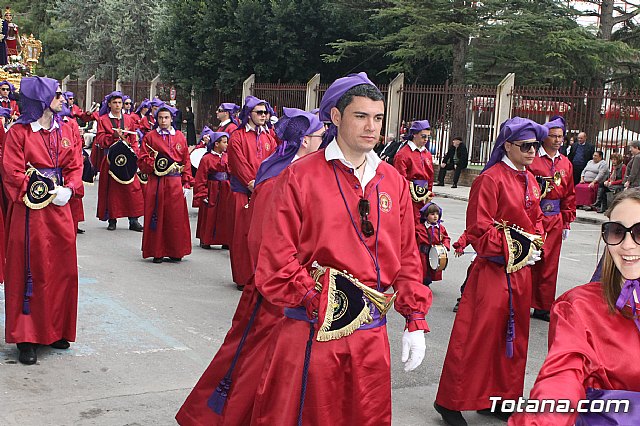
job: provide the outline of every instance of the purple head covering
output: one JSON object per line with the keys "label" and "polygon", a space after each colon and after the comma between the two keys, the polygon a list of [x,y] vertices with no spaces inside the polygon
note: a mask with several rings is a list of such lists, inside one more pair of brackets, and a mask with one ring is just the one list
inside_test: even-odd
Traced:
{"label": "purple head covering", "polygon": [[420,222],[424,224],[427,220],[427,211],[429,207],[429,206],[434,205],[439,208],[438,209],[439,213],[439,217],[437,223],[439,225],[442,221],[443,223],[442,218],[443,215],[442,208],[438,205],[432,202],[429,202],[423,206],[420,210]]}
{"label": "purple head covering", "polygon": [[10,90],[8,95],[9,99],[14,100],[15,100],[15,87],[13,84],[6,80],[0,82],[0,86],[6,84],[8,85]]}
{"label": "purple head covering", "polygon": [[22,124],[28,124],[37,120],[43,115],[44,111],[48,108],[55,96],[59,85],[58,81],[50,78],[35,76],[33,77],[24,77],[21,81],[21,101],[22,107],[20,116],[16,122]]}
{"label": "purple head covering", "polygon": [[75,97],[74,93],[70,91],[67,91],[63,93],[63,94],[67,100],[70,98],[75,98]]}
{"label": "purple head covering", "polygon": [[431,128],[428,120],[418,120],[413,122],[410,128],[403,138],[404,139],[408,141],[413,140],[413,136],[423,130]]}
{"label": "purple head covering", "polygon": [[331,84],[323,96],[319,108],[319,117],[320,121],[331,123],[324,136],[321,148],[325,147],[337,136],[337,127],[331,121],[331,109],[336,106],[341,97],[349,90],[354,87],[359,85],[366,84],[376,87],[369,79],[365,72],[361,72],[356,74],[349,74],[348,76],[337,79]]}
{"label": "purple head covering", "polygon": [[304,137],[313,133],[323,128],[323,124],[316,115],[294,108],[284,108],[283,109],[283,114],[279,120],[275,125],[275,133],[282,142],[278,147],[275,152],[262,162],[258,170],[255,181],[255,186],[266,180],[279,174],[290,164],[300,148]]}
{"label": "purple head covering", "polygon": [[99,116],[101,116],[109,113],[110,111],[109,102],[114,98],[118,98],[123,99],[123,95],[122,92],[118,91],[114,91],[104,97],[99,112]]}
{"label": "purple head covering", "polygon": [[234,103],[221,103],[219,107],[221,109],[229,113],[231,121],[238,126],[239,122],[236,116],[236,115],[241,108],[240,106]]}
{"label": "purple head covering", "polygon": [[555,116],[551,117],[549,122],[548,122],[542,125],[550,130],[550,129],[557,128],[561,128],[564,134],[566,130],[566,124],[565,119],[561,116]]}
{"label": "purple head covering", "polygon": [[225,137],[229,138],[229,134],[226,132],[215,132],[211,131],[208,133],[210,136],[210,140],[207,144],[207,145],[206,149],[208,153],[212,151],[216,141],[217,141],[221,138],[227,136]]}
{"label": "purple head covering", "polygon": [[505,153],[503,146],[507,141],[512,142],[524,140],[534,140],[541,141],[548,136],[548,129],[545,127],[529,119],[518,117],[514,117],[507,120],[501,124],[499,133],[497,138],[489,160],[484,167],[483,172],[502,160]]}
{"label": "purple head covering", "polygon": [[141,110],[144,108],[150,109],[151,106],[150,103],[149,99],[145,98],[140,104],[135,111],[136,114],[140,114]]}
{"label": "purple head covering", "polygon": [[155,98],[150,101],[150,107],[160,107],[166,104],[159,98]]}
{"label": "purple head covering", "polygon": [[11,117],[11,110],[10,108],[6,108],[0,107],[0,117],[5,117],[3,118],[7,119]]}
{"label": "purple head covering", "polygon": [[203,139],[205,135],[207,135],[211,136],[212,133],[214,133],[212,129],[205,125],[202,130],[200,134],[200,136],[199,143]]}
{"label": "purple head covering", "polygon": [[[131,99],[128,95],[124,95],[123,98],[123,110],[125,109],[124,104],[127,100],[131,100]],[[133,100],[132,103],[133,105]]]}
{"label": "purple head covering", "polygon": [[177,110],[177,108],[172,107],[169,105],[165,103],[163,103],[156,111],[154,114],[154,117],[157,121],[159,112],[163,111],[167,111],[170,112],[172,118],[174,118],[176,114]]}
{"label": "purple head covering", "polygon": [[245,101],[239,115],[239,118],[241,122],[240,127],[244,127],[248,122],[251,112],[257,105],[261,104],[265,104],[267,111],[273,111],[271,107],[267,101],[259,99],[250,95],[245,98]]}

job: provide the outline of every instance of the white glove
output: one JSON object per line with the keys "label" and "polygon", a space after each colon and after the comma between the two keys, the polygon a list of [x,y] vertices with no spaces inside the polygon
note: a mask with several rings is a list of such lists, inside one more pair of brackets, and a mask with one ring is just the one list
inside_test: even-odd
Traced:
{"label": "white glove", "polygon": [[528,260],[527,261],[527,265],[531,266],[535,264],[536,262],[541,260],[541,256],[542,252],[540,250],[536,250],[534,249],[531,254]]}
{"label": "white glove", "polygon": [[203,200],[203,204],[206,205],[210,204],[209,203],[209,202],[208,198],[204,198]]}
{"label": "white glove", "polygon": [[425,356],[426,346],[425,334],[423,330],[418,330],[411,332],[405,329],[402,339],[402,362],[405,363],[404,370],[406,372],[412,371],[421,364]]}
{"label": "white glove", "polygon": [[186,199],[188,195],[191,191],[191,190],[192,189],[188,188],[183,187],[183,194]]}
{"label": "white glove", "polygon": [[63,206],[67,204],[72,195],[71,189],[61,186],[55,186],[54,190],[49,191],[49,194],[56,194],[56,196],[53,200],[52,203],[58,206]]}
{"label": "white glove", "polygon": [[570,233],[570,229],[563,229],[562,234],[562,239],[563,241],[567,239],[568,238]]}

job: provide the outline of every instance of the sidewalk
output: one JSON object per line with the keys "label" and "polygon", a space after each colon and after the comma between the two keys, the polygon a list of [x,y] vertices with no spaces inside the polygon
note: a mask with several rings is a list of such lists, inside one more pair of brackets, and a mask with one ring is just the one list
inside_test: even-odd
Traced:
{"label": "sidewalk", "polygon": [[[433,191],[436,195],[436,200],[438,197],[447,198],[468,202],[469,197],[470,187],[459,186],[458,188],[453,188],[449,185],[442,187],[434,186]],[[583,223],[594,224],[598,225],[607,220],[604,214],[600,214],[594,211],[589,211],[577,210],[576,222]]]}

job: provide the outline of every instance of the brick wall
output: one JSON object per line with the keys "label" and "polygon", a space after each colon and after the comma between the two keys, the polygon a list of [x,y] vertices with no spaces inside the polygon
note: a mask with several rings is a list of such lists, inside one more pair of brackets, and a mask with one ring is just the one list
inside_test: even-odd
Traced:
{"label": "brick wall", "polygon": [[[462,171],[458,184],[460,186],[468,186],[470,187],[474,179],[480,174],[481,170],[477,169],[472,169],[468,168]],[[445,179],[445,185],[450,186],[453,184],[453,177],[454,171],[452,170],[447,172]],[[438,181],[437,180],[438,175],[440,167],[438,164],[434,164],[434,180]]]}

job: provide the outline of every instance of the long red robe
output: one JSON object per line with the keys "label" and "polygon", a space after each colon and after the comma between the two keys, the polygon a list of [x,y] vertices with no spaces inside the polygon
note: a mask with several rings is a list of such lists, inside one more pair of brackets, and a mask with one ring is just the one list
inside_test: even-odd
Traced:
{"label": "long red robe", "polygon": [[[531,399],[567,399],[571,401],[571,407],[575,408],[578,400],[585,398],[585,392],[588,387],[606,390],[624,390],[640,392],[640,364],[637,360],[640,352],[640,333],[632,319],[627,319],[618,311],[611,313],[604,298],[602,286],[598,281],[571,289],[555,301],[552,308],[548,339],[549,351],[530,394]],[[573,425],[578,413],[560,414],[530,414],[514,414],[509,420],[509,426],[565,426]]]}
{"label": "long red robe", "polygon": [[10,199],[6,228],[12,230],[7,236],[7,251],[5,277],[5,306],[6,318],[5,339],[7,343],[31,342],[47,345],[61,339],[75,341],[78,291],[78,279],[76,249],[76,234],[69,205],[57,206],[52,203],[46,207],[38,210],[29,209],[30,253],[30,266],[33,279],[33,295],[30,300],[30,315],[22,314],[25,285],[25,229],[27,209],[23,201],[29,179],[25,175],[28,163],[37,168],[53,168],[57,166],[48,151],[58,153],[57,165],[61,168],[64,184],[75,192],[81,187],[82,164],[76,152],[70,127],[62,126],[60,139],[57,132],[50,133],[46,131],[33,132],[30,125],[15,124],[8,132],[3,155],[4,184],[5,190]]}
{"label": "long red robe", "polygon": [[3,180],[2,176],[4,173],[2,169],[2,158],[6,136],[4,126],[0,125],[0,282],[4,282],[4,273],[5,251],[5,219],[7,212],[8,203],[9,203],[7,196],[4,190]]}
{"label": "long red robe", "polygon": [[[245,425],[250,423],[254,400],[271,338],[271,332],[283,316],[283,308],[274,305],[263,299],[252,326],[249,331],[232,375],[232,386],[222,415],[217,415],[207,405],[208,400],[229,369],[239,343],[255,308],[260,295],[255,286],[255,278],[253,273],[243,291],[229,330],[222,345],[176,416],[178,423],[184,426],[191,425],[211,426],[216,425]],[[251,223],[249,233],[249,252],[251,264],[255,267],[262,238],[262,226],[266,211],[271,199],[276,179],[270,178],[257,186],[250,200]]]}
{"label": "long red robe", "polygon": [[[267,301],[282,307],[300,307],[307,292],[316,285],[308,272],[313,262],[348,271],[368,286],[376,286],[376,270],[366,248],[375,255],[378,238],[378,258],[382,260],[380,274],[383,291],[391,285],[399,292],[394,308],[407,318],[413,314],[423,317],[408,323],[410,331],[428,329],[424,317],[431,304],[431,291],[421,284],[419,256],[415,239],[410,197],[406,182],[388,163],[378,165],[374,178],[365,187],[364,196],[372,205],[369,218],[375,227],[375,235],[361,241],[349,217],[349,212],[357,215],[359,201],[363,198],[363,191],[352,171],[337,160],[327,162],[324,151],[319,151],[295,162],[278,177],[262,226],[262,238],[255,277],[257,287]],[[385,325],[367,330],[359,330],[347,337],[327,342],[313,342],[303,416],[303,424],[366,425],[383,425],[391,423],[391,392],[389,344]],[[272,331],[272,341],[256,398],[251,424],[295,424],[298,413],[305,349],[310,331],[310,323],[284,318]],[[345,196],[340,193],[336,178],[340,183]]]}
{"label": "long red robe", "polygon": [[[439,224],[436,226],[428,226],[425,224],[419,224],[416,229],[417,241],[419,249],[423,245],[430,249],[432,245],[443,244],[447,250],[450,250],[450,238],[443,224]],[[436,271],[432,269],[429,264],[429,258],[427,253],[421,251],[420,254],[424,276],[429,278],[433,281],[438,281],[442,280],[442,271]]]}
{"label": "long red robe", "polygon": [[[75,228],[77,230],[79,222],[85,221],[83,203],[84,191],[84,184],[81,180],[82,186],[76,190],[76,195],[69,200],[69,202]],[[75,151],[79,157],[78,161],[83,165],[83,149],[84,141],[80,133],[78,124],[76,120],[66,117],[62,120],[63,124],[71,127],[74,138],[73,142]]]}
{"label": "long red robe", "polygon": [[[433,157],[427,148],[423,151],[417,150],[413,151],[407,143],[397,153],[393,160],[393,167],[409,182],[416,180],[425,180],[429,181],[429,191],[433,190]],[[420,224],[420,209],[426,204],[423,202],[416,202],[412,200],[413,208],[413,213],[416,224],[416,229]]]}
{"label": "long red robe", "polygon": [[[149,177],[145,194],[144,211],[144,228],[142,242],[142,251],[143,258],[156,257],[168,257],[181,258],[191,253],[191,235],[187,205],[182,188],[190,188],[192,184],[191,165],[185,136],[180,131],[176,131],[174,135],[160,135],[156,129],[145,135],[138,164],[139,169]],[[183,172],[175,177],[167,175],[160,177],[154,174],[154,155],[149,147],[184,166]],[[157,205],[157,221],[156,230],[152,229],[152,216]]]}
{"label": "long red robe", "polygon": [[569,229],[576,216],[576,207],[572,164],[566,156],[562,155],[553,161],[547,156],[542,157],[538,154],[532,163],[528,168],[534,176],[553,176],[554,172],[559,172],[561,176],[561,184],[557,187],[554,183],[553,188],[544,199],[553,200],[560,200],[560,213],[553,215],[544,215],[543,220],[544,231],[546,235],[544,249],[544,254],[541,261],[536,262],[532,269],[532,296],[531,307],[549,311],[555,298],[558,271],[562,241],[562,235],[563,229]]}
{"label": "long red robe", "polygon": [[[200,239],[201,244],[229,245],[232,238],[233,223],[230,185],[228,180],[223,181],[208,179],[209,174],[220,173],[228,173],[228,161],[226,153],[220,156],[212,152],[204,155],[202,159],[195,178],[193,201],[193,207],[199,207],[196,237]],[[208,202],[204,203],[205,198]]]}
{"label": "long red robe", "polygon": [[[97,218],[101,220],[114,219],[125,217],[138,217],[144,215],[144,202],[140,183],[138,179],[134,179],[130,184],[125,185],[118,182],[108,173],[109,165],[105,154],[100,167],[100,175],[98,193]],[[94,144],[104,148],[108,148],[119,139],[114,134],[113,127],[108,114],[100,116]],[[124,137],[137,155],[139,154],[138,145],[135,135],[125,133]],[[132,118],[128,115],[123,115],[125,130],[131,131],[135,130]],[[120,121],[116,119],[116,123],[119,127]]]}
{"label": "long red robe", "polygon": [[[255,130],[248,130],[244,128],[234,131],[230,138],[228,147],[229,169],[232,179],[236,179],[242,187],[247,188],[250,181],[254,180],[260,163],[274,152],[277,146],[275,140],[268,131],[263,131],[258,135]],[[233,235],[230,254],[233,279],[236,284],[245,286],[252,273],[252,268],[248,258],[247,235],[250,223],[250,217],[248,213],[249,194],[233,191],[233,206],[234,216]]]}
{"label": "long red robe", "polygon": [[[466,230],[470,242],[478,254],[471,269],[453,326],[436,399],[436,403],[451,410],[477,410],[491,407],[490,395],[510,399],[517,399],[523,392],[527,353],[530,315],[531,283],[530,267],[525,267],[510,275],[515,316],[515,336],[513,358],[506,358],[506,336],[509,313],[508,290],[504,265],[490,261],[488,257],[507,256],[508,250],[503,231],[495,228],[494,221],[504,221],[519,226],[525,231],[538,235],[542,234],[542,213],[539,206],[539,188],[531,172],[517,172],[503,162],[499,162],[476,178],[472,184],[466,218]],[[528,180],[528,203],[525,199],[525,175]]]}

